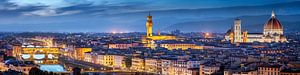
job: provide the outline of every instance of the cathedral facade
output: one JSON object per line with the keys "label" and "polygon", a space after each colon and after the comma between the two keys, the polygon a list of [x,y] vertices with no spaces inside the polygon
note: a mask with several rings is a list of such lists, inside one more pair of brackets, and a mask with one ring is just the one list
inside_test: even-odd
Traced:
{"label": "cathedral facade", "polygon": [[225,38],[224,40],[226,41],[230,41],[232,43],[241,43],[258,42],[268,42],[266,43],[275,42],[287,42],[287,40],[285,36],[283,34],[283,27],[280,22],[275,16],[275,15],[274,11],[273,11],[270,19],[266,22],[264,26],[263,33],[249,33],[246,31],[242,31],[241,28],[241,21],[240,19],[236,19],[234,22],[234,23],[233,27],[226,32]]}

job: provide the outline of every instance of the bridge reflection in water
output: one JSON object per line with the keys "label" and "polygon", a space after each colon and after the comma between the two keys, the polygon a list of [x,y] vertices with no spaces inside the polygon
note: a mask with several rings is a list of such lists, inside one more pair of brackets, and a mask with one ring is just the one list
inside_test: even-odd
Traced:
{"label": "bridge reflection in water", "polygon": [[79,60],[72,59],[72,58],[60,55],[61,54],[60,49],[61,48],[55,47],[23,47],[19,50],[21,51],[16,51],[17,57],[18,58],[19,58],[26,61],[34,61],[35,63],[40,65],[40,69],[51,72],[66,72],[71,71],[73,67],[78,67],[85,71],[95,71],[99,72],[108,71],[112,71],[113,69],[114,68],[103,66],[105,65],[94,64],[96,63],[91,63]]}
{"label": "bridge reflection in water", "polygon": [[[29,54],[23,53],[21,56],[23,60],[28,60],[33,61],[37,64],[39,64],[41,70],[47,71],[50,72],[67,72],[67,71],[62,64],[59,64],[58,58],[58,54],[52,54],[44,53],[44,54],[40,52],[33,52],[31,53],[27,53]],[[37,54],[34,54],[35,53]],[[41,54],[38,54],[39,53]]]}
{"label": "bridge reflection in water", "polygon": [[23,61],[24,60],[34,61],[36,64],[57,64],[58,62],[58,56],[52,54],[48,54],[47,56],[44,54],[32,54],[34,55],[28,54],[22,54]]}
{"label": "bridge reflection in water", "polygon": [[[48,54],[47,57],[49,58],[44,58],[47,56],[44,54],[32,54],[34,55],[26,54],[22,54],[22,58],[25,60],[31,60],[35,62],[37,64],[39,64],[41,70],[47,71],[50,72],[67,72],[67,71],[63,65],[64,64],[60,64],[58,60],[58,57],[52,54]],[[30,58],[33,57],[32,59]]]}
{"label": "bridge reflection in water", "polygon": [[35,63],[40,64],[56,64],[58,63],[58,59],[57,61],[59,54],[60,56],[59,48],[57,47],[22,47],[22,48],[19,54],[21,54],[22,59],[24,60],[35,61]]}

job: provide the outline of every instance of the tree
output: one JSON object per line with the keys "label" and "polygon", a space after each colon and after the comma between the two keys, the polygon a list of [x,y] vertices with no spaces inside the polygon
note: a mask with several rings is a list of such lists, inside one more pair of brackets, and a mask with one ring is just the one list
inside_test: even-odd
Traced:
{"label": "tree", "polygon": [[132,57],[126,56],[125,59],[125,64],[126,68],[128,68],[129,69],[132,65]]}
{"label": "tree", "polygon": [[29,74],[30,75],[42,75],[43,73],[43,71],[36,67],[34,67],[30,69]]}

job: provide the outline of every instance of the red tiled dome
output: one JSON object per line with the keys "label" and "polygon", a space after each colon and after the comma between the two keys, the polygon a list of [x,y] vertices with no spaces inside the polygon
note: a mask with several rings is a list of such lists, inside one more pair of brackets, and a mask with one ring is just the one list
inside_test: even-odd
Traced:
{"label": "red tiled dome", "polygon": [[283,28],[280,22],[279,23],[279,19],[278,21],[275,17],[272,17],[272,18],[268,20],[268,22],[264,25],[264,29],[283,29]]}

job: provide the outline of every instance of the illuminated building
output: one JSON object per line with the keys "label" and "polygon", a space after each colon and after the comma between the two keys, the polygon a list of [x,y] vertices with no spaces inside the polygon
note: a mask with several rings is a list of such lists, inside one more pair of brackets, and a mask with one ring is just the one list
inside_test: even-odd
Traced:
{"label": "illuminated building", "polygon": [[284,68],[283,67],[282,65],[272,64],[262,64],[258,66],[258,74],[261,75],[280,75],[280,71]]}
{"label": "illuminated building", "polygon": [[241,20],[239,19],[236,20],[234,24],[234,27],[230,29],[226,32],[225,39],[226,41],[230,41],[231,43],[235,43],[252,42],[269,42],[267,43],[274,42],[287,42],[287,40],[285,36],[283,34],[283,27],[279,21],[275,16],[275,14],[273,10],[271,17],[265,24],[263,29],[263,33],[248,33],[247,31],[241,32]]}
{"label": "illuminated building", "polygon": [[21,59],[22,51],[21,53],[22,47],[21,45],[14,45],[13,48],[13,56],[19,59],[20,57]]}
{"label": "illuminated building", "polygon": [[246,62],[242,63],[239,63],[235,65],[240,67],[229,67],[225,68],[223,72],[224,74],[225,75],[259,75],[257,69],[257,63],[253,63]]}
{"label": "illuminated building", "polygon": [[115,68],[121,69],[125,68],[124,59],[126,57],[119,55],[109,55],[106,54],[102,55],[97,55],[96,62],[98,64],[99,64]]}
{"label": "illuminated building", "polygon": [[114,64],[114,56],[110,55],[103,55],[103,65],[109,66],[113,66]]}
{"label": "illuminated building", "polygon": [[4,64],[6,63],[0,62],[0,71],[3,71],[1,72],[6,71],[8,70],[8,67]]}
{"label": "illuminated building", "polygon": [[161,61],[157,59],[150,58],[146,58],[145,61],[145,71],[147,72],[160,73],[161,73],[160,67],[161,63]]}
{"label": "illuminated building", "polygon": [[258,53],[265,54],[276,54],[285,52],[285,50],[275,50],[269,49],[271,50],[259,50]]}
{"label": "illuminated building", "polygon": [[225,38],[224,36],[225,40],[224,38],[225,41],[230,41],[230,43],[234,43],[234,35],[232,31],[232,29],[229,29],[226,33]]}
{"label": "illuminated building", "polygon": [[134,57],[133,59],[132,57],[132,64],[131,69],[137,71],[144,71],[145,67],[145,60],[141,58]]}
{"label": "illuminated building", "polygon": [[134,47],[140,45],[137,43],[110,43],[112,44],[108,44],[108,48],[111,49],[129,49],[130,47]]}
{"label": "illuminated building", "polygon": [[279,23],[279,19],[278,21],[275,16],[275,12],[273,10],[272,13],[271,17],[267,23],[266,23],[264,27],[264,31],[263,34],[266,35],[271,35],[271,36],[275,34],[282,35],[283,33],[283,28],[280,22]]}
{"label": "illuminated building", "polygon": [[147,31],[147,37],[151,37],[152,35],[152,25],[153,27],[152,17],[149,12],[149,16],[148,14],[147,19],[146,25]]}
{"label": "illuminated building", "polygon": [[[199,64],[200,66],[200,61],[186,60],[177,60],[172,62],[172,67],[170,68],[171,70],[169,74],[174,75],[193,75],[197,72],[199,72],[199,70],[200,69],[196,69],[200,67]],[[197,70],[198,70],[198,71],[194,71]]]}
{"label": "illuminated building", "polygon": [[103,64],[104,62],[104,56],[102,55],[98,55],[96,56],[97,60],[96,58],[96,64]]}
{"label": "illuminated building", "polygon": [[84,54],[85,56],[84,61],[91,62],[92,62],[91,58],[92,60],[92,56],[90,52],[88,52]]}
{"label": "illuminated building", "polygon": [[182,49],[180,50],[194,49],[203,49],[203,46],[199,46],[194,44],[184,43],[168,43],[170,44],[164,43],[166,44],[160,44],[160,47],[163,47],[169,49],[167,50],[172,50],[177,49],[175,50]]}
{"label": "illuminated building", "polygon": [[85,55],[83,55],[87,52],[91,52],[92,50],[92,48],[88,48],[78,47],[76,49],[75,47],[75,52],[74,53],[76,54],[73,54],[75,58],[75,59],[80,60],[84,60],[85,56],[84,58]]}
{"label": "illuminated building", "polygon": [[161,74],[165,75],[169,75],[173,74],[173,71],[171,71],[172,64],[172,60],[165,59],[161,59],[161,71],[162,69]]}
{"label": "illuminated building", "polygon": [[256,70],[243,71],[239,71],[235,72],[225,70],[224,73],[224,75],[258,75]]}
{"label": "illuminated building", "polygon": [[192,73],[188,68],[182,67],[173,67],[174,73],[174,75],[192,75]]}
{"label": "illuminated building", "polygon": [[172,50],[184,50],[191,49],[195,49],[200,50],[198,49],[202,49],[205,47],[197,45],[192,42],[184,41],[169,40],[165,40],[163,41],[157,41],[156,44],[160,47],[167,48],[165,49]]}
{"label": "illuminated building", "polygon": [[126,57],[119,55],[113,55],[113,65],[111,65],[115,68],[117,68],[121,69],[125,68],[124,58]]}
{"label": "illuminated building", "polygon": [[84,61],[95,63],[96,63],[96,59],[98,58],[95,58],[96,54],[95,56],[93,52],[87,52],[83,55],[85,55],[84,58],[85,56]]}
{"label": "illuminated building", "polygon": [[[153,35],[153,29],[152,25],[153,27],[152,16],[149,14],[147,17],[146,27],[147,31],[147,35],[142,37],[142,42],[146,44],[146,47],[153,47],[154,46],[152,42],[152,41],[159,40],[173,40],[177,39],[176,36],[163,35],[156,35],[158,36]],[[159,33],[160,34],[160,30]]]}
{"label": "illuminated building", "polygon": [[243,41],[241,42],[247,42],[248,40],[248,33],[249,32],[245,31],[243,33],[242,31],[242,36],[243,34],[242,39]]}
{"label": "illuminated building", "polygon": [[242,42],[242,38],[241,29],[241,20],[240,19],[236,19],[234,23],[234,30],[233,28],[234,32],[234,36],[235,34],[234,39],[235,39],[234,42]]}
{"label": "illuminated building", "polygon": [[220,70],[220,64],[216,63],[205,63],[200,65],[200,69],[199,74],[202,75],[211,75],[216,72]]}

